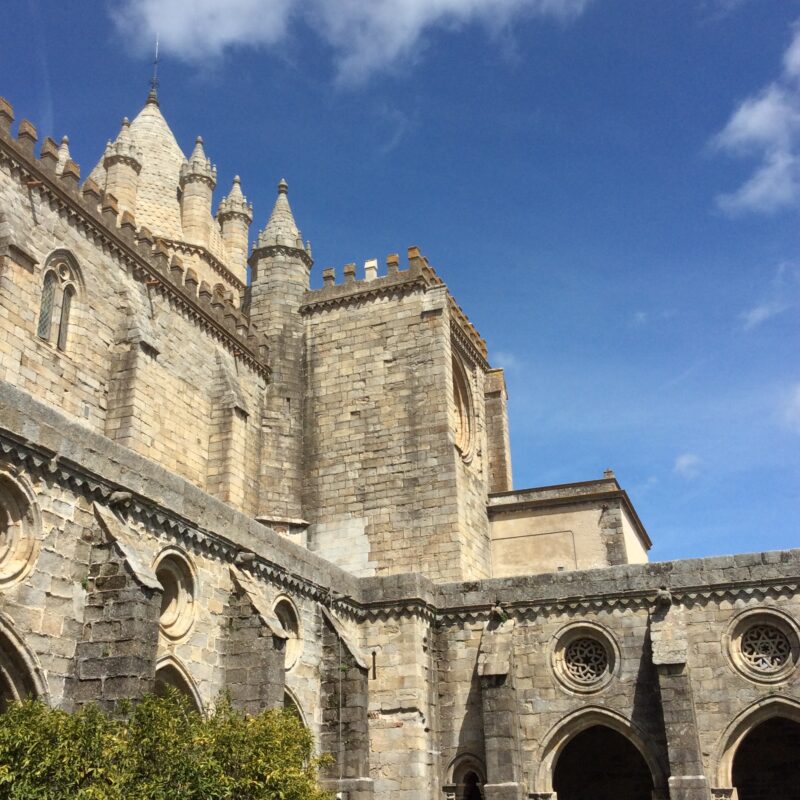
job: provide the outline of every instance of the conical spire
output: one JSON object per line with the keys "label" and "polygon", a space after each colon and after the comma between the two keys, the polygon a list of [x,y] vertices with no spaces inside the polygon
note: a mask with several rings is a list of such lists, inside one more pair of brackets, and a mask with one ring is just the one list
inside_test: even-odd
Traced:
{"label": "conical spire", "polygon": [[257,247],[265,247],[275,245],[281,245],[304,250],[302,239],[291,210],[288,199],[288,184],[282,178],[278,185],[278,196],[266,226],[260,233],[258,237]]}
{"label": "conical spire", "polygon": [[232,188],[227,196],[219,204],[217,215],[217,219],[221,222],[230,217],[237,214],[247,219],[248,226],[253,219],[252,204],[248,203],[246,197],[242,194],[240,177],[236,175],[233,180]]}

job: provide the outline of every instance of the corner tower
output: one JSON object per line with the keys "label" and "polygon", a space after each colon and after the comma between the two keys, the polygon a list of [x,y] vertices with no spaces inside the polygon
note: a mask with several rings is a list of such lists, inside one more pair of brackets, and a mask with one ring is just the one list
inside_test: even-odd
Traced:
{"label": "corner tower", "polygon": [[308,287],[312,261],[309,250],[304,244],[289,204],[287,183],[282,179],[278,186],[278,195],[267,225],[259,234],[251,258],[250,315],[255,326],[266,335],[269,345],[273,379],[266,394],[262,416],[262,455],[260,478],[258,518],[284,532],[293,533],[305,530],[302,505],[303,459],[304,323],[299,310]]}

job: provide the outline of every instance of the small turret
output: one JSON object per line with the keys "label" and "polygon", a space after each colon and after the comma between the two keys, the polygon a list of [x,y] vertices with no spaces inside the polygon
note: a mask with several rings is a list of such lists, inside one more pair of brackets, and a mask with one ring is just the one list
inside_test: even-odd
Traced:
{"label": "small turret", "polygon": [[120,209],[135,214],[139,177],[142,167],[142,153],[135,145],[130,134],[130,124],[127,117],[123,119],[121,131],[113,143],[109,142],[106,147],[103,160],[103,165],[106,171],[106,183],[105,190],[116,198]]}
{"label": "small turret", "polygon": [[273,421],[264,433],[259,482],[260,486],[258,517],[272,524],[284,524],[290,520],[302,519],[302,482],[303,478],[302,451],[304,371],[304,339],[305,323],[300,310],[305,293],[309,288],[309,277],[312,261],[304,245],[289,204],[286,180],[281,180],[278,186],[278,196],[267,224],[259,234],[251,257],[250,316],[252,324],[266,335],[271,355],[272,379],[265,398],[264,416]]}
{"label": "small turret", "polygon": [[57,175],[61,175],[67,162],[71,160],[71,156],[69,148],[69,141],[68,136],[64,135],[58,148],[57,161],[55,169]]}
{"label": "small turret", "polygon": [[217,171],[205,154],[202,137],[198,136],[192,153],[187,162],[182,165],[180,173],[181,203],[181,217],[184,239],[188,242],[200,245],[207,248],[209,244],[212,220],[211,214],[212,202],[212,194],[216,184]]}
{"label": "small turret", "polygon": [[252,204],[248,203],[241,190],[240,179],[238,175],[234,177],[232,188],[228,195],[220,203],[217,215],[217,220],[220,225],[223,241],[228,258],[228,266],[242,282],[246,284],[249,227],[253,219]]}

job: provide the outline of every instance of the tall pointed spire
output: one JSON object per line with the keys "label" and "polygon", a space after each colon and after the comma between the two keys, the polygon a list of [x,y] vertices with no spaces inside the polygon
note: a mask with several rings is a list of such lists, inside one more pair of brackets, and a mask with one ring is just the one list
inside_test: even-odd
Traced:
{"label": "tall pointed spire", "polygon": [[304,250],[304,245],[290,207],[288,199],[288,183],[282,178],[278,185],[278,196],[266,226],[260,233],[258,237],[257,248],[275,245],[281,245]]}

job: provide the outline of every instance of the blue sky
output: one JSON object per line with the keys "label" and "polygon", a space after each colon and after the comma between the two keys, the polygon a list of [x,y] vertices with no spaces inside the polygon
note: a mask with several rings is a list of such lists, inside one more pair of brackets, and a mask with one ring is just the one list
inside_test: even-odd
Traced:
{"label": "blue sky", "polygon": [[112,4],[9,0],[0,32],[0,92],[45,135],[69,134],[73,156],[86,176],[124,116],[135,116],[146,98],[155,30],[161,41],[160,105],[186,153],[198,133],[219,169],[218,199],[237,172],[255,209],[253,233],[266,222],[279,178],[286,177],[297,221],[314,246],[316,283],[323,269],[420,246],[488,342],[493,363],[507,368],[515,484],[524,487],[597,478],[610,466],[630,494],[655,544],[653,559],[797,546],[800,503],[800,235],[800,3],[795,0],[267,0],[122,0]]}

